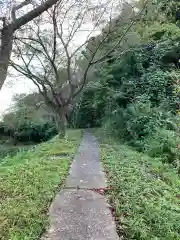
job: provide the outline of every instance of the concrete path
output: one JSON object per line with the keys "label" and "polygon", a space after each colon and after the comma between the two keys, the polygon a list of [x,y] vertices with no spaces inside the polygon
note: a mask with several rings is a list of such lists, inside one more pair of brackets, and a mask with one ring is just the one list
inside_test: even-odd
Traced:
{"label": "concrete path", "polygon": [[115,224],[110,211],[108,203],[104,197],[90,189],[97,189],[106,187],[105,177],[100,164],[99,155],[99,147],[96,139],[90,132],[85,132],[82,142],[78,150],[78,152],[72,164],[69,177],[67,179],[65,188],[58,194],[52,203],[49,213],[50,221],[50,226],[47,232],[41,239],[44,240],[118,240]]}
{"label": "concrete path", "polygon": [[86,131],[83,138],[82,142],[80,146],[73,162],[70,170],[70,174],[67,180],[66,185],[68,187],[75,187],[79,186],[81,188],[102,188],[106,187],[105,177],[100,164],[99,149],[98,143],[95,137],[90,133]]}

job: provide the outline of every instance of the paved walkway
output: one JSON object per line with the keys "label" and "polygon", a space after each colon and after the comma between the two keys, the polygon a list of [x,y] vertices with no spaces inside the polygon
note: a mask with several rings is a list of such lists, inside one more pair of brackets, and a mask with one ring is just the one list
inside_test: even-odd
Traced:
{"label": "paved walkway", "polygon": [[101,195],[89,189],[97,189],[106,187],[106,183],[104,173],[103,174],[99,158],[99,147],[96,139],[90,132],[85,132],[82,142],[78,150],[78,152],[72,164],[69,176],[67,179],[65,188],[58,193],[51,206],[49,211],[50,223],[50,228],[42,238],[42,240],[117,240],[119,239],[116,233],[115,223],[114,222],[106,199]]}

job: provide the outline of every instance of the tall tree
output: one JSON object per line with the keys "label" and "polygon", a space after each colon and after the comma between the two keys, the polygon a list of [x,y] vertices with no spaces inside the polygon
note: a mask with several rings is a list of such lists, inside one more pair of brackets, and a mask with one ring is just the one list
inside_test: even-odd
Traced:
{"label": "tall tree", "polygon": [[[25,0],[19,4],[13,3],[15,4],[11,4],[12,1],[8,2],[8,4],[7,5],[7,1],[4,1],[0,4],[4,4],[4,6],[1,6],[1,15],[0,19],[2,23],[2,27],[0,31],[1,44],[0,45],[0,89],[1,89],[3,85],[7,75],[7,71],[12,50],[13,42],[13,36],[16,30],[20,29],[23,26],[38,16],[58,2],[60,0],[49,0],[40,2],[38,1],[39,4],[35,5],[36,6],[32,10],[25,13],[21,16],[20,17],[16,17],[16,12],[21,9],[25,6],[34,3],[34,1],[30,0]],[[6,15],[7,13],[5,7],[6,3],[8,10],[10,7],[10,16]]]}
{"label": "tall tree", "polygon": [[[15,62],[11,61],[11,65],[18,71],[33,81],[38,88],[39,92],[43,95],[47,105],[51,107],[55,113],[57,118],[57,124],[60,132],[64,135],[68,112],[71,106],[73,100],[82,90],[87,81],[87,76],[90,69],[95,65],[106,59],[112,52],[119,47],[124,38],[131,28],[138,20],[142,13],[145,7],[135,15],[132,6],[132,18],[129,14],[129,22],[125,23],[122,31],[117,39],[105,53],[100,51],[106,43],[113,32],[117,30],[117,25],[121,23],[121,18],[113,22],[113,18],[117,17],[118,11],[117,6],[111,1],[104,1],[97,5],[89,0],[85,1],[74,1],[70,0],[63,3],[57,3],[48,13],[48,23],[39,20],[39,23],[48,24],[48,30],[39,24],[33,24],[32,35],[27,37],[17,36],[15,40],[16,50],[16,56],[20,57],[20,62]],[[79,64],[80,59],[83,59],[84,63],[83,69]],[[84,42],[80,40],[82,36],[85,36]],[[108,22],[108,27],[102,32]],[[86,34],[81,33],[86,32]]]}

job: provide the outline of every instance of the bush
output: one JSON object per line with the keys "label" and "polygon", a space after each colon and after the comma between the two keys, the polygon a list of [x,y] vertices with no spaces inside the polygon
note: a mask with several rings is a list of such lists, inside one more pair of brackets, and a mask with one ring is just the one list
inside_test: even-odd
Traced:
{"label": "bush", "polygon": [[46,141],[58,133],[57,132],[55,125],[52,123],[47,122],[45,123],[25,123],[19,126],[17,130],[15,131],[14,135],[14,139],[21,142],[26,142],[30,141],[38,143],[44,141]]}
{"label": "bush", "polygon": [[179,166],[180,156],[180,150],[178,147],[179,142],[180,144],[180,139],[174,131],[172,131],[164,129],[158,129],[153,135],[144,140],[144,152],[146,152],[149,156],[154,157],[162,157],[162,159],[164,162],[176,164],[176,166]]}
{"label": "bush", "polygon": [[169,112],[165,112],[159,108],[152,108],[151,103],[148,101],[137,100],[134,104],[130,104],[125,108],[121,108],[114,110],[110,116],[106,120],[104,125],[105,129],[109,128],[113,133],[120,138],[124,139],[132,145],[137,147],[141,147],[141,141],[145,138],[151,135],[157,131],[157,129],[163,127],[169,130],[176,130],[176,126],[175,117]]}

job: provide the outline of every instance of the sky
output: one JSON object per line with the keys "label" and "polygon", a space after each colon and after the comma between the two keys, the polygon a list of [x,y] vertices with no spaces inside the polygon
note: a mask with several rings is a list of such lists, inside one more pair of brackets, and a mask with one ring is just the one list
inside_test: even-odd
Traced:
{"label": "sky", "polygon": [[25,93],[29,93],[37,90],[36,89],[36,88],[32,82],[28,79],[23,78],[19,79],[14,78],[10,77],[7,77],[6,82],[2,88],[0,92],[0,118],[2,117],[3,113],[7,111],[10,107],[12,104],[12,99],[15,94]]}

